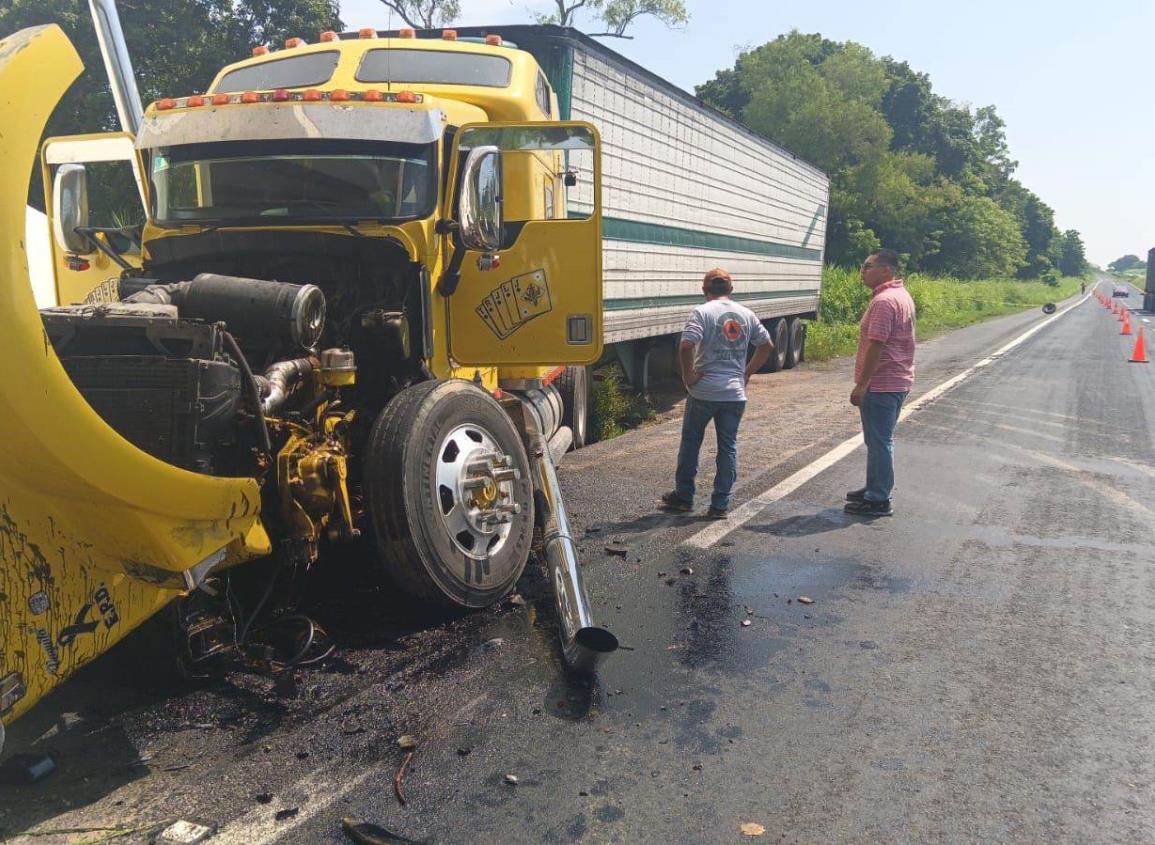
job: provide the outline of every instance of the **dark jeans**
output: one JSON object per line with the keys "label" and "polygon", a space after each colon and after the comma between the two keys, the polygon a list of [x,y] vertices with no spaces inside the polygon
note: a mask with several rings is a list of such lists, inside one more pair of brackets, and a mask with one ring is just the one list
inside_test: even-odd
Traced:
{"label": "dark jeans", "polygon": [[717,440],[716,471],[711,505],[724,511],[729,508],[731,493],[736,476],[737,450],[737,433],[746,405],[746,401],[718,402],[703,401],[690,396],[686,401],[676,475],[676,494],[688,502],[693,502],[700,449],[708,423],[713,419]]}
{"label": "dark jeans", "polygon": [[867,466],[865,496],[866,500],[877,502],[889,500],[894,484],[893,451],[893,437],[902,405],[909,392],[876,392],[868,391],[861,402],[860,413],[867,452]]}

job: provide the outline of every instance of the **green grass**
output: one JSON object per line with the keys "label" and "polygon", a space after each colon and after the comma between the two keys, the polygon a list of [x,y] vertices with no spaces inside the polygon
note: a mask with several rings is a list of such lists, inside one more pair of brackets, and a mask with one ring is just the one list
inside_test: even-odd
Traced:
{"label": "green grass", "polygon": [[[966,280],[910,274],[905,281],[916,305],[918,338],[925,339],[946,331],[1064,299],[1078,292],[1080,277],[1066,277],[1059,280],[1057,285],[1012,279]],[[869,292],[861,283],[859,270],[824,268],[819,319],[808,327],[806,355],[808,360],[818,361],[855,353],[858,339],[858,323],[869,301]]]}

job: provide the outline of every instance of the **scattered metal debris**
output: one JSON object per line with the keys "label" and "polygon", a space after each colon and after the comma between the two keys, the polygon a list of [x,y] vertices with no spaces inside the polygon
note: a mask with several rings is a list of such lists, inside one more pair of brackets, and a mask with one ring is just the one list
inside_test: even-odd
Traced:
{"label": "scattered metal debris", "polygon": [[519,782],[519,778],[515,775],[511,774],[507,774],[503,777],[506,783],[512,785],[517,785]]}
{"label": "scattered metal debris", "polygon": [[407,802],[403,792],[402,783],[407,768],[411,760],[415,753],[415,750],[409,750],[405,755],[393,779],[393,785],[395,794],[399,802],[402,806],[406,806]]}
{"label": "scattered metal debris", "polygon": [[812,604],[815,602],[811,597],[803,595],[798,597],[799,603],[806,605]]}
{"label": "scattered metal debris", "polygon": [[178,820],[164,829],[157,837],[156,842],[161,843],[173,843],[177,845],[196,845],[216,833],[216,827],[213,825],[185,820]]}
{"label": "scattered metal debris", "polygon": [[752,623],[750,619],[745,619],[741,620],[741,626],[743,627],[747,627],[751,626]]}

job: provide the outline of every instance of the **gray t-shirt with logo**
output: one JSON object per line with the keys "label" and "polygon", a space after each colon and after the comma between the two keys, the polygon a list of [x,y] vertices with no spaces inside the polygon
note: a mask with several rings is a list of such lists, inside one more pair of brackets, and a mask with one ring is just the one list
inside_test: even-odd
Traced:
{"label": "gray t-shirt with logo", "polygon": [[694,360],[695,369],[702,374],[702,379],[688,389],[692,397],[705,401],[746,401],[745,374],[748,346],[760,346],[772,343],[769,334],[756,315],[747,308],[727,298],[720,298],[699,305],[692,312],[683,331],[682,340],[696,345]]}

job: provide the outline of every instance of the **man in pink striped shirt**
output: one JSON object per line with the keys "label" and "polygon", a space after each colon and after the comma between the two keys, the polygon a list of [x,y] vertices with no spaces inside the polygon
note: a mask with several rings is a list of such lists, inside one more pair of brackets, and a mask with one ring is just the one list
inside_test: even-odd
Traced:
{"label": "man in pink striped shirt", "polygon": [[848,493],[845,511],[851,514],[874,517],[892,515],[891,494],[894,484],[893,453],[893,437],[901,408],[911,389],[914,373],[915,333],[914,329],[915,305],[901,278],[897,278],[898,258],[894,250],[882,249],[869,256],[862,269],[862,281],[872,292],[871,300],[862,319],[855,369],[855,383],[849,402],[859,408],[867,454],[866,486]]}

